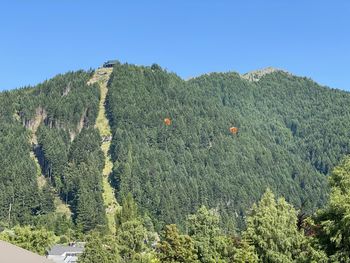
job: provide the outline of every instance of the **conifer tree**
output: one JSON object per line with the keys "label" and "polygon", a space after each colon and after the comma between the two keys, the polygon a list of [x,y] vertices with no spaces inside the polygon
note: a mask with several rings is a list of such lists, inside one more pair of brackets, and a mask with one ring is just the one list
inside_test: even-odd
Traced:
{"label": "conifer tree", "polygon": [[149,252],[147,229],[144,227],[142,218],[138,213],[137,206],[130,192],[123,200],[122,205],[122,209],[116,213],[116,227],[117,243],[120,249],[120,254],[123,262],[138,262],[142,259],[146,252]]}
{"label": "conifer tree", "polygon": [[241,240],[240,242],[233,247],[233,255],[231,258],[230,262],[239,263],[255,263],[259,262],[258,260],[258,256],[255,250],[255,247],[250,244],[249,241],[245,240]]}
{"label": "conifer tree", "polygon": [[316,219],[316,232],[318,237],[326,252],[334,262],[350,262],[350,156],[346,156],[342,161],[333,171],[330,178],[331,193],[326,207],[318,211]]}
{"label": "conifer tree", "polygon": [[123,200],[122,205],[122,209],[118,212],[116,214],[116,221],[117,227],[128,221],[134,220],[139,218],[137,205],[133,198],[131,193],[128,193],[124,199]]}
{"label": "conifer tree", "polygon": [[203,205],[195,214],[189,216],[187,221],[188,227],[188,232],[189,236],[193,239],[199,260],[204,263],[224,262],[228,255],[228,239],[222,233],[219,225],[220,219],[218,212],[214,210],[209,210]]}
{"label": "conifer tree", "polygon": [[302,231],[297,228],[297,213],[295,209],[282,198],[280,198],[276,201],[273,193],[269,190],[267,190],[257,205],[254,205],[250,214],[247,219],[247,228],[243,234],[244,239],[250,240],[255,249],[260,261],[265,262],[277,263],[300,262],[312,262],[317,261],[322,262],[326,262],[326,258],[324,254],[318,251],[310,245],[310,240],[306,237]]}
{"label": "conifer tree", "polygon": [[79,258],[78,263],[94,263],[98,262],[109,263],[120,263],[121,261],[115,238],[112,236],[108,236],[102,237],[98,232],[94,232],[89,235],[83,254]]}
{"label": "conifer tree", "polygon": [[161,262],[168,263],[187,263],[199,262],[197,259],[197,252],[193,241],[191,237],[187,235],[180,235],[175,224],[171,225],[166,225],[164,231],[163,236],[164,236],[162,240],[157,246],[158,255]]}

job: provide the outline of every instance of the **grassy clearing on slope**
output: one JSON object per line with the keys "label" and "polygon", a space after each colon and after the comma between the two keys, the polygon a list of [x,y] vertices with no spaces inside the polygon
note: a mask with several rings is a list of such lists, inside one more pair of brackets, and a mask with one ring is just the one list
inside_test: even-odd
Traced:
{"label": "grassy clearing on slope", "polygon": [[113,164],[109,155],[108,156],[108,151],[111,143],[109,142],[104,142],[101,146],[101,148],[104,153],[106,158],[105,161],[105,165],[103,171],[103,188],[104,190],[103,195],[104,203],[106,207],[106,214],[109,227],[109,229],[113,232],[111,233],[115,233],[115,212],[119,209],[119,205],[116,200],[114,190],[110,184],[108,180],[110,173],[112,172]]}
{"label": "grassy clearing on slope", "polygon": [[[98,116],[96,120],[96,126],[99,130],[102,137],[111,135],[111,131],[110,129],[109,122],[105,115],[105,110],[104,103],[100,103],[99,107],[99,111]],[[101,92],[102,94],[102,91]]]}
{"label": "grassy clearing on slope", "polygon": [[[107,88],[107,84],[111,70],[103,69],[99,69],[96,73],[97,76],[94,77],[97,82],[99,83],[100,87],[101,97],[99,105],[99,110],[98,115],[96,121],[96,127],[99,129],[101,136],[109,136],[111,135],[111,131],[108,119],[106,117],[105,105],[104,105],[108,90]],[[99,78],[98,79],[99,74],[103,74],[99,76],[101,77]]]}
{"label": "grassy clearing on slope", "polygon": [[[101,148],[105,156],[105,165],[103,171],[103,198],[106,209],[106,214],[109,228],[113,234],[115,231],[115,213],[120,207],[115,198],[114,190],[110,184],[108,180],[110,173],[112,172],[113,164],[110,157],[108,153],[110,146],[111,142],[102,142]],[[104,137],[112,135],[108,119],[106,118],[105,103],[106,96],[108,91],[107,87],[107,83],[109,76],[112,71],[111,69],[103,69],[98,69],[93,77],[90,81],[90,83],[98,82],[100,87],[101,95],[99,106],[99,110],[97,118],[95,127],[99,130],[101,136]]]}

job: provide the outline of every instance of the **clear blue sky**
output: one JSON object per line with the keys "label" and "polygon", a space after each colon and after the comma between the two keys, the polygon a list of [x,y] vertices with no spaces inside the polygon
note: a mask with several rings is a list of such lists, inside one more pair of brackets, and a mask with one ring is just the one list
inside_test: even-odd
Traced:
{"label": "clear blue sky", "polygon": [[336,88],[350,90],[350,1],[296,0],[285,1],[275,0],[236,1],[230,0],[176,0],[128,1],[48,0],[36,1],[11,0],[2,2],[0,9],[0,90],[38,83],[55,75],[70,70],[96,68],[106,60],[115,58],[123,62],[148,65],[155,62],[185,78],[213,71],[236,71],[241,73],[269,66],[285,69],[297,75],[307,76],[322,84]]}

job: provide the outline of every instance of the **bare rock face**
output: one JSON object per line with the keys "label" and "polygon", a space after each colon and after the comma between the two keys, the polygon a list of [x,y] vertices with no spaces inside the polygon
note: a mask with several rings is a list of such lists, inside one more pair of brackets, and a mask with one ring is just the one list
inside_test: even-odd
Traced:
{"label": "bare rock face", "polygon": [[71,83],[69,82],[67,86],[65,88],[62,94],[62,97],[67,96],[71,90]]}
{"label": "bare rock face", "polygon": [[[17,111],[14,115],[14,119],[21,120],[24,127],[28,129],[32,132],[32,137],[31,141],[33,144],[37,144],[36,132],[41,123],[44,123],[46,127],[53,128],[58,128],[62,129],[67,130],[67,126],[66,128],[62,123],[55,119],[48,118],[47,113],[45,109],[41,107],[36,108],[35,116],[31,119],[27,119],[22,116],[21,113],[17,113]],[[79,134],[83,128],[88,126],[88,119],[87,117],[88,109],[85,109],[77,125],[76,129],[73,129],[73,131],[69,129],[68,130],[70,137],[71,141],[73,141],[77,134]]]}
{"label": "bare rock face", "polygon": [[37,139],[35,134],[38,128],[42,122],[46,120],[47,116],[47,113],[45,109],[41,107],[37,107],[39,108],[36,108],[35,115],[32,119],[26,119],[21,113],[17,113],[15,114],[15,118],[18,120],[22,120],[22,123],[25,128],[29,129],[32,133],[31,139],[31,143],[36,144],[37,144]]}
{"label": "bare rock face", "polygon": [[283,70],[277,69],[272,67],[268,67],[266,68],[249,72],[245,74],[241,75],[241,77],[249,81],[258,81],[264,76],[268,74],[270,74],[276,72],[284,72],[289,74],[289,73]]}
{"label": "bare rock face", "polygon": [[42,107],[38,107],[36,110],[36,111],[35,115],[33,119],[24,119],[22,120],[23,124],[26,128],[31,130],[34,134],[35,133],[42,121],[46,119],[47,115],[46,111]]}

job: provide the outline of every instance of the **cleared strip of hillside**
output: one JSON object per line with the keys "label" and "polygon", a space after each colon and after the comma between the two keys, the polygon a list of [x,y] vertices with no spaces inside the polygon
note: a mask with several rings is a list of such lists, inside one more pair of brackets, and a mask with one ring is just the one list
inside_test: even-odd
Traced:
{"label": "cleared strip of hillside", "polygon": [[115,230],[115,221],[114,217],[115,213],[120,207],[115,198],[115,194],[113,189],[109,182],[109,175],[111,174],[113,166],[109,153],[109,149],[111,144],[111,136],[112,134],[109,122],[106,116],[105,105],[106,96],[108,91],[107,87],[107,83],[112,72],[112,69],[108,68],[101,68],[96,70],[93,76],[89,82],[89,84],[98,83],[100,87],[101,95],[98,115],[95,127],[98,129],[103,140],[101,148],[105,156],[105,165],[103,171],[103,190],[104,188],[103,196],[109,228],[114,234]]}

